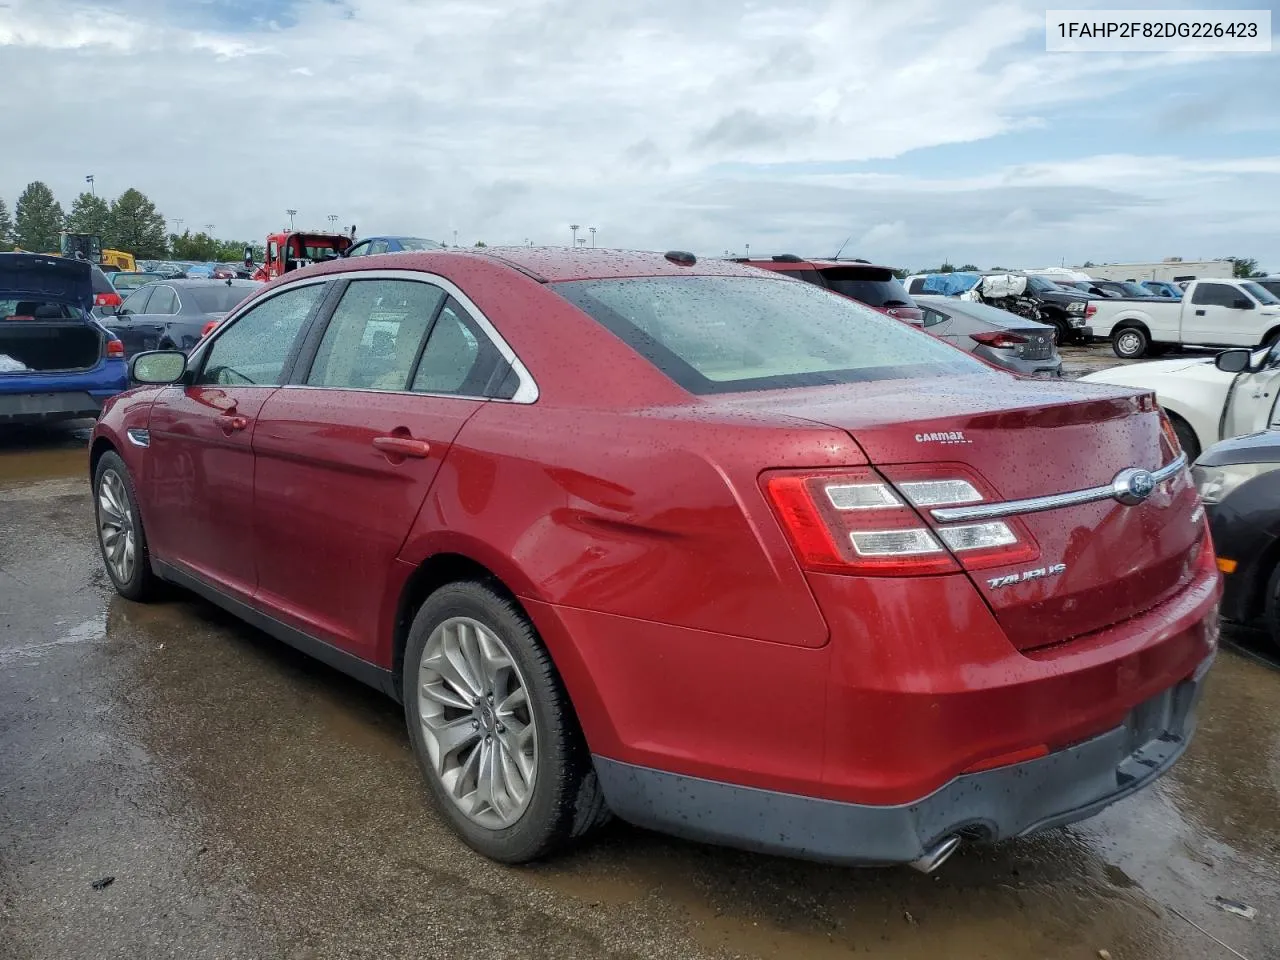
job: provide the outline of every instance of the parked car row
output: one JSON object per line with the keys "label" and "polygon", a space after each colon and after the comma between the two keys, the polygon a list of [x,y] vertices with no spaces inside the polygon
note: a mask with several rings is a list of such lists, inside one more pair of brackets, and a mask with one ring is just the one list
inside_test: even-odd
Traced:
{"label": "parked car row", "polygon": [[[642,826],[741,848],[846,863],[908,863],[929,872],[964,842],[994,841],[1084,818],[1159,778],[1187,748],[1202,681],[1217,649],[1220,576],[1186,457],[1150,391],[1057,379],[1034,383],[996,367],[973,332],[1039,337],[1043,328],[944,299],[903,302],[873,264],[789,260],[742,263],[657,254],[512,248],[342,258],[291,271],[251,294],[190,351],[140,352],[131,362],[137,388],[106,402],[90,450],[96,526],[107,575],[124,598],[146,600],[161,580],[181,585],[399,700],[431,799],[465,842],[501,862],[548,856],[615,815]],[[873,285],[881,310],[836,293],[844,283]]]}

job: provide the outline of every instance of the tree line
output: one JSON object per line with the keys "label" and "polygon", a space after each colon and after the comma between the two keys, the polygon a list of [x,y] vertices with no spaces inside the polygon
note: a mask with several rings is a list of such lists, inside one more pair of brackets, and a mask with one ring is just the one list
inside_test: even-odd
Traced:
{"label": "tree line", "polygon": [[219,240],[204,232],[175,234],[166,231],[166,220],[147,196],[135,188],[128,188],[111,201],[88,192],[79,193],[67,214],[47,184],[35,180],[22,191],[11,214],[6,202],[0,196],[0,249],[52,253],[60,250],[60,232],[100,235],[104,249],[122,250],[142,259],[165,259],[208,261],[241,261],[246,246],[254,246],[256,257],[261,257],[261,244]]}

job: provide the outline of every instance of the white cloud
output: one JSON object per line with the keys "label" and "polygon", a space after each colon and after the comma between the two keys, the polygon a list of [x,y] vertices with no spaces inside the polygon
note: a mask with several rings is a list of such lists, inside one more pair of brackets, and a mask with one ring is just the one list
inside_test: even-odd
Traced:
{"label": "white cloud", "polygon": [[[1107,242],[1151,228],[1164,232],[1123,242],[1172,243],[1181,235],[1207,243],[1238,211],[1248,243],[1260,205],[1243,201],[1259,177],[1274,188],[1275,157],[1197,161],[1109,155],[1049,164],[995,164],[983,174],[960,178],[796,173],[794,165],[880,159],[1052,125],[1055,110],[1118,90],[1172,59],[1042,54],[1043,8],[1011,0],[978,8],[936,0],[789,2],[785,0],[599,3],[576,0],[300,0],[286,26],[244,24],[235,31],[159,18],[146,0],[11,0],[0,8],[0,55],[29,95],[6,100],[6,133],[23,148],[0,153],[0,194],[12,199],[29,179],[46,179],[67,204],[91,171],[104,192],[138,185],[171,217],[215,225],[223,236],[257,237],[281,225],[286,206],[302,211],[299,221],[320,225],[331,212],[362,230],[505,242],[567,240],[569,221],[597,225],[602,244],[664,247],[832,250],[851,233],[867,255],[919,264],[945,254],[972,260],[1022,248],[1033,259],[1055,259],[1062,244]],[[1182,225],[1151,211],[1183,201],[1200,219]],[[106,95],[118,109],[97,109]]]}

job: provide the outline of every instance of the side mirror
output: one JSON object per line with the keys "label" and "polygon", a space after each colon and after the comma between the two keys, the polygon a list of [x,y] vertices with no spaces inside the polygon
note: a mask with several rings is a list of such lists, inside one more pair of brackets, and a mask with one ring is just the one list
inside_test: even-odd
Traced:
{"label": "side mirror", "polygon": [[173,384],[182,379],[187,370],[187,357],[179,351],[150,351],[137,354],[131,360],[129,370],[131,381],[138,384],[161,385]]}
{"label": "side mirror", "polygon": [[1248,369],[1251,361],[1251,352],[1246,349],[1229,349],[1218,354],[1215,358],[1215,365],[1218,370],[1228,373],[1239,373]]}
{"label": "side mirror", "polygon": [[1237,297],[1232,304],[1232,309],[1246,310],[1250,310],[1254,308],[1253,301],[1245,297]]}

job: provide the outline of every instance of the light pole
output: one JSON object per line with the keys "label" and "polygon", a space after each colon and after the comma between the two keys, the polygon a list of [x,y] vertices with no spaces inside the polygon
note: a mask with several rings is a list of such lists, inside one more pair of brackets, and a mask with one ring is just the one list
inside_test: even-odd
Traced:
{"label": "light pole", "polygon": [[331,214],[326,217],[330,225],[331,232],[334,228],[333,225],[338,221],[339,217]]}
{"label": "light pole", "polygon": [[453,246],[456,248],[458,245],[458,230],[454,228],[453,233]]}
{"label": "light pole", "polygon": [[205,229],[211,236],[216,224],[208,223],[203,225]]}
{"label": "light pole", "polygon": [[750,259],[750,244],[746,242],[745,247],[745,254],[747,259]]}
{"label": "light pole", "polygon": [[580,228],[578,224],[571,224],[570,228],[572,232],[572,247],[575,248],[577,247],[577,232]]}
{"label": "light pole", "polygon": [[295,209],[287,209],[286,212],[290,219],[290,232],[293,232],[294,228],[294,218],[298,211]]}
{"label": "light pole", "polygon": [[588,228],[591,238],[591,247],[594,249],[596,245],[595,238],[596,231],[596,227],[592,226]]}
{"label": "light pole", "polygon": [[95,180],[95,175],[87,175],[85,178],[86,182],[90,185],[91,191],[91,195],[96,197]]}

